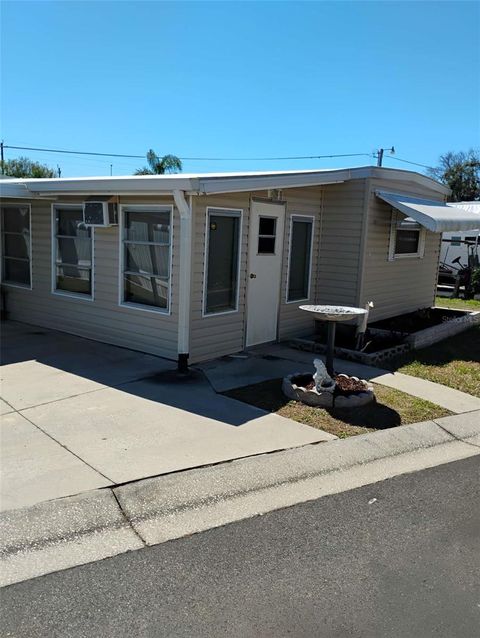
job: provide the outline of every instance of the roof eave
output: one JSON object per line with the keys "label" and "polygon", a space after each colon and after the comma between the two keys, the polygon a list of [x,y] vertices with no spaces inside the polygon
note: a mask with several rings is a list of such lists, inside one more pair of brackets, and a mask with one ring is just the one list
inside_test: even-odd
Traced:
{"label": "roof eave", "polygon": [[244,192],[273,189],[296,188],[311,186],[318,186],[329,184],[342,183],[350,178],[350,170],[342,170],[337,172],[306,174],[278,175],[280,176],[258,176],[234,179],[230,178],[226,179],[200,179],[198,188],[196,192],[202,194],[209,194],[235,192]]}

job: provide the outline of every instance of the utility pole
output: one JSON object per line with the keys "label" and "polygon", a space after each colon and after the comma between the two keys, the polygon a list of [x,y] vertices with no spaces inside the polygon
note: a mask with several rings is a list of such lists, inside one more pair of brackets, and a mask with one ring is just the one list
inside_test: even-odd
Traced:
{"label": "utility pole", "polygon": [[393,145],[391,148],[387,149],[382,148],[378,149],[377,154],[377,165],[378,167],[382,167],[383,157],[385,149],[386,150],[393,154],[395,153],[395,149]]}
{"label": "utility pole", "polygon": [[59,165],[57,165],[57,170],[59,179],[61,176],[61,169]]}
{"label": "utility pole", "polygon": [[113,164],[110,164],[110,176],[112,176],[113,172]]}
{"label": "utility pole", "polygon": [[1,156],[1,174],[4,175],[4,146],[3,139],[0,144]]}

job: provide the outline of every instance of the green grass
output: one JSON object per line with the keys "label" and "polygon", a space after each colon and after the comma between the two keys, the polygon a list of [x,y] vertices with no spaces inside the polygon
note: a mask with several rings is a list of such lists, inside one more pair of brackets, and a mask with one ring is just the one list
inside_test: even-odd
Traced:
{"label": "green grass", "polygon": [[373,384],[377,401],[361,408],[349,409],[335,409],[329,410],[312,407],[287,399],[281,389],[282,379],[276,379],[228,391],[225,395],[310,426],[321,429],[342,438],[373,431],[450,415],[450,412],[427,401],[413,397],[397,390]]}
{"label": "green grass", "polygon": [[480,397],[480,326],[475,326],[467,331],[423,349],[410,352],[387,364],[389,368],[400,372],[425,379],[451,387],[475,396]]}
{"label": "green grass", "polygon": [[438,306],[452,309],[465,310],[480,310],[480,300],[473,300],[454,299],[443,297],[435,297],[435,306]]}

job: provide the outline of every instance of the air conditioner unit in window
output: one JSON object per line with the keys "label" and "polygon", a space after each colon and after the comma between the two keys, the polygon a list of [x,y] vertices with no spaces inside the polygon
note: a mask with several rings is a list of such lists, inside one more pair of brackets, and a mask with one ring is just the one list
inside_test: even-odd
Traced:
{"label": "air conditioner unit in window", "polygon": [[83,207],[83,220],[86,227],[108,227],[117,224],[117,215],[116,204],[108,201],[92,201],[94,200],[84,202]]}

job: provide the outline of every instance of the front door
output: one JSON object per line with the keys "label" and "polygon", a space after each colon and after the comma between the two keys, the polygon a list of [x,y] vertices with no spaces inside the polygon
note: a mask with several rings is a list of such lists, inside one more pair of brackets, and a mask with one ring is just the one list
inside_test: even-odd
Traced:
{"label": "front door", "polygon": [[260,202],[253,201],[251,207],[249,237],[249,246],[247,280],[247,318],[246,345],[251,346],[275,340],[277,336],[277,325],[280,294],[280,284],[284,238],[284,228],[285,208],[283,204]]}

